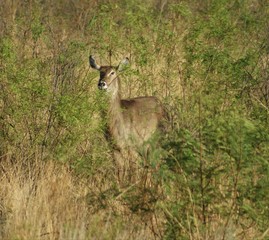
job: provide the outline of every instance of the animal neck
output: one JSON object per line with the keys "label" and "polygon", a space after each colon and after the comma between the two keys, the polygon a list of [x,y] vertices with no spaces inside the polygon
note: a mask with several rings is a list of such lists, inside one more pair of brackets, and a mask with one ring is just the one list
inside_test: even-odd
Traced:
{"label": "animal neck", "polygon": [[108,117],[109,131],[113,138],[116,140],[117,144],[122,145],[124,142],[125,136],[124,127],[124,123],[122,111],[121,106],[121,99],[120,94],[118,91],[117,94],[113,95],[110,100],[110,105],[108,111]]}
{"label": "animal neck", "polygon": [[110,120],[111,118],[114,122],[114,119],[118,120],[118,121],[122,119],[121,102],[120,88],[120,84],[119,79],[116,79],[114,83],[113,83],[114,85],[112,89],[108,92],[109,94],[110,102],[108,112]]}
{"label": "animal neck", "polygon": [[110,105],[108,111],[109,118],[109,122],[113,122],[113,123],[117,122],[118,123],[122,123],[123,120],[121,106],[121,98],[119,93],[116,94],[111,97],[110,101]]}

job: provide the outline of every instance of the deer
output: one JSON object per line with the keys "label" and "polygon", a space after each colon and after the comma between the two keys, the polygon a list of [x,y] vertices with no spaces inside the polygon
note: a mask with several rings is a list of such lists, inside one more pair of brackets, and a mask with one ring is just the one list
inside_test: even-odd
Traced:
{"label": "deer", "polygon": [[155,133],[163,129],[162,123],[165,117],[165,111],[160,101],[154,96],[143,96],[127,99],[122,99],[121,97],[120,80],[119,75],[129,64],[129,59],[125,58],[116,66],[101,66],[96,63],[96,61],[92,55],[89,55],[89,61],[90,67],[100,72],[100,76],[98,82],[98,88],[106,93],[108,97],[107,124],[107,130],[109,137],[113,142],[114,156],[117,162],[118,168],[122,170],[124,167],[126,170],[126,165],[130,165],[130,163],[126,163],[126,152],[132,159],[128,161],[135,159],[135,153],[139,147],[143,146]]}

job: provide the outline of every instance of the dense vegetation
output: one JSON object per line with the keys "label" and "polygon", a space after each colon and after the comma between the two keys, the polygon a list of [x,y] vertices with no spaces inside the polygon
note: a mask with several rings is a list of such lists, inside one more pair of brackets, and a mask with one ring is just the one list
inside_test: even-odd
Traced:
{"label": "dense vegetation", "polygon": [[[269,205],[269,42],[269,5],[267,0],[110,0],[70,0],[52,1],[30,0],[26,1],[14,0],[0,3],[0,122],[0,238],[5,239],[229,239],[268,239]],[[156,148],[155,139],[151,139],[152,149],[146,160],[149,166],[139,182],[118,186],[110,147],[104,136],[106,123],[99,113],[107,105],[103,95],[97,88],[98,73],[88,68],[88,54],[94,54],[101,64],[116,64],[125,56],[129,57],[132,66],[122,75],[122,94],[125,98],[146,95],[154,95],[161,99],[169,114],[170,131],[162,138],[161,147]]]}

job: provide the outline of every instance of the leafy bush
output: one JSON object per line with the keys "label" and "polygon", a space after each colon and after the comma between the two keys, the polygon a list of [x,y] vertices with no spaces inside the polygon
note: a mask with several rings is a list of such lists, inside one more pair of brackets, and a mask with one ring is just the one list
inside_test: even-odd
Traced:
{"label": "leafy bush", "polygon": [[[22,166],[22,170],[28,173],[37,166],[50,161],[67,165],[75,176],[86,185],[80,196],[84,204],[88,204],[89,213],[103,213],[101,222],[112,225],[110,234],[107,238],[118,236],[117,223],[124,234],[123,239],[129,238],[136,231],[135,237],[140,239],[144,230],[150,238],[169,239],[266,239],[269,212],[267,204],[269,163],[268,112],[269,103],[268,78],[268,5],[266,1],[250,0],[237,1],[223,0],[201,1],[143,1],[139,0],[93,1],[66,1],[52,3],[41,1],[22,2],[17,4],[6,2],[0,3],[0,12],[3,20],[0,24],[0,166]],[[97,73],[88,68],[88,54],[94,54],[102,65],[115,65],[124,57],[128,56],[132,65],[122,76],[122,96],[126,98],[145,95],[155,95],[162,100],[168,112],[171,131],[164,136],[157,136],[149,141],[151,152],[140,152],[141,179],[136,183],[130,183],[123,189],[118,185],[110,146],[105,139],[107,121],[103,113],[107,106],[107,99],[97,88]],[[131,219],[140,225],[135,229],[122,226]],[[0,167],[1,175],[6,176],[5,168]],[[0,223],[3,206],[0,200]],[[0,199],[5,198],[4,191],[0,191]]]}

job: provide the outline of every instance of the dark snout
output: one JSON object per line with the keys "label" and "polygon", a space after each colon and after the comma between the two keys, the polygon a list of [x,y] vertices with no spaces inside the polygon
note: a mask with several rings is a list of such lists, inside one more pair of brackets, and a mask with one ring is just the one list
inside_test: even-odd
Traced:
{"label": "dark snout", "polygon": [[104,90],[107,89],[107,85],[106,82],[105,82],[101,80],[100,79],[98,83],[98,87],[100,90]]}

